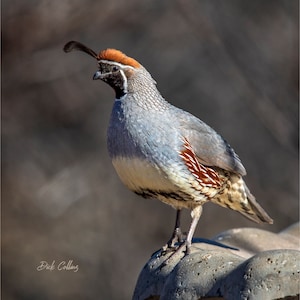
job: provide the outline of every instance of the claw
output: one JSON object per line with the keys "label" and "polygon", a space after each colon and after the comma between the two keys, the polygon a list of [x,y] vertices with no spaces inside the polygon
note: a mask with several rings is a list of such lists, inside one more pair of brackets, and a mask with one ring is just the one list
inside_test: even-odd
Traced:
{"label": "claw", "polygon": [[175,250],[173,254],[172,254],[165,260],[161,266],[161,268],[165,267],[166,266],[171,264],[171,265],[176,261],[178,261],[187,255],[190,254],[190,245],[189,247],[185,240],[184,242],[182,242],[180,246]]}

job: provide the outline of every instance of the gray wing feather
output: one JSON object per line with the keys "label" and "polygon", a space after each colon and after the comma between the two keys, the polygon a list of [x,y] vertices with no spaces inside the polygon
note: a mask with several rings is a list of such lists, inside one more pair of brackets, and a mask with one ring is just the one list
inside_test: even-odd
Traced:
{"label": "gray wing feather", "polygon": [[181,128],[182,134],[190,143],[194,150],[200,162],[208,166],[213,166],[218,167],[231,172],[237,173],[243,176],[246,175],[246,171],[240,160],[238,156],[233,149],[216,131],[199,119],[191,114],[180,109],[179,108],[178,117]]}

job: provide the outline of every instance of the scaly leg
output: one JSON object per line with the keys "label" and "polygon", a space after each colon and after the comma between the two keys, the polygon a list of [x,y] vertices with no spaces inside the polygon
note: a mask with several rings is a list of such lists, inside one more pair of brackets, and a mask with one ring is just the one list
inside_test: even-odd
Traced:
{"label": "scaly leg", "polygon": [[176,214],[176,218],[175,225],[173,233],[171,237],[167,243],[162,249],[165,251],[168,249],[172,249],[176,248],[175,244],[178,243],[182,243],[183,241],[183,235],[180,228],[180,222],[181,210],[179,209],[177,209]]}
{"label": "scaly leg", "polygon": [[186,240],[183,242],[182,243],[176,250],[164,263],[164,265],[166,265],[170,263],[173,260],[180,258],[181,255],[182,257],[182,253],[185,247],[185,250],[186,248],[185,255],[186,255],[190,253],[191,243],[192,245],[192,239],[198,222],[201,216],[202,212],[202,206],[200,205],[194,208],[193,208],[191,213],[192,221]]}
{"label": "scaly leg", "polygon": [[197,225],[202,213],[202,207],[201,205],[196,207],[191,211],[192,222],[185,242],[186,246],[186,254],[189,254],[190,252],[190,248],[192,243],[192,239]]}

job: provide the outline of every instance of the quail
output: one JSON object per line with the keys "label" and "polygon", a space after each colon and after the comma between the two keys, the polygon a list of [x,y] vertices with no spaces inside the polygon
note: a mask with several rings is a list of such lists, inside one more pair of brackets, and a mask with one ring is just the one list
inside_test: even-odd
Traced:
{"label": "quail", "polygon": [[[155,198],[171,206],[177,210],[174,232],[167,244],[167,248],[177,248],[186,247],[186,254],[190,249],[193,235],[202,212],[203,203],[210,202],[237,211],[249,219],[258,223],[273,223],[273,221],[258,203],[250,192],[243,179],[246,171],[239,158],[233,149],[215,130],[193,115],[174,106],[165,100],[157,89],[155,81],[147,70],[136,60],[115,49],[105,49],[98,54],[81,43],[74,41],[69,41],[64,47],[64,51],[80,50],[90,55],[97,60],[99,69],[94,75],[93,80],[100,79],[112,87],[116,93],[107,134],[107,146],[114,167],[121,180],[131,191],[145,198]],[[191,209],[192,221],[187,236],[183,240],[180,228],[180,213],[183,208]]]}

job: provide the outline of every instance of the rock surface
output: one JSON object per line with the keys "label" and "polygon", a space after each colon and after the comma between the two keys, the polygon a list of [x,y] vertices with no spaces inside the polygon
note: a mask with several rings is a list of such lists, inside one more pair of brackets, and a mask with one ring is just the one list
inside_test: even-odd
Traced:
{"label": "rock surface", "polygon": [[182,253],[171,258],[167,265],[165,262],[173,253],[162,254],[160,250],[154,253],[141,272],[134,292],[133,299],[158,299],[162,300],[171,299],[204,299],[214,297],[218,299],[265,299],[298,299],[300,292],[300,256],[299,223],[298,223],[277,234],[260,229],[248,228],[233,229],[222,233],[210,240],[194,239],[190,255],[186,256]]}

